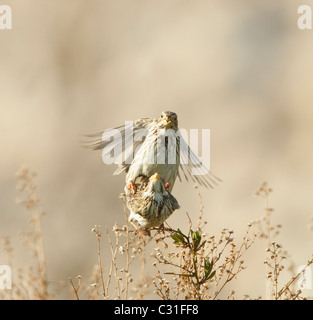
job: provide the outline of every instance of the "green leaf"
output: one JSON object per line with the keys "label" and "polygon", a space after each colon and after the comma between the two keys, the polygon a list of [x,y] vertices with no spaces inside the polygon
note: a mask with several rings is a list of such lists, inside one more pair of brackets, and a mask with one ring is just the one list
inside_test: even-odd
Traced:
{"label": "green leaf", "polygon": [[174,235],[171,235],[172,239],[176,242],[181,242],[181,241],[180,237],[176,234],[172,234]]}
{"label": "green leaf", "polygon": [[204,240],[198,248],[198,250],[196,251],[198,251],[203,247],[206,242],[206,240]]}
{"label": "green leaf", "polygon": [[179,274],[171,272],[165,272],[164,274],[174,275],[178,276],[189,277],[193,277],[196,276],[192,273],[193,274]]}
{"label": "green leaf", "polygon": [[174,243],[179,245],[180,244],[184,244],[186,243],[184,237],[184,236],[180,230],[181,229],[177,229],[178,231],[171,235],[171,236],[174,241]]}
{"label": "green leaf", "polygon": [[196,253],[199,249],[199,245],[201,241],[202,235],[197,231],[194,232],[194,231],[190,229],[190,232],[193,243],[193,252]]}
{"label": "green leaf", "polygon": [[208,276],[207,281],[209,280],[215,275],[216,271],[215,270]]}
{"label": "green leaf", "polygon": [[204,269],[205,275],[209,275],[211,273],[213,266],[212,260],[211,263],[209,260],[205,259],[204,262]]}

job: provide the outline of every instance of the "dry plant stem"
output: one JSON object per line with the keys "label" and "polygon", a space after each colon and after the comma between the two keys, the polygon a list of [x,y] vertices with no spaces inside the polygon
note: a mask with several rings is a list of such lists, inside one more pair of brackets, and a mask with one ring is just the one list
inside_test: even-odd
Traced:
{"label": "dry plant stem", "polygon": [[129,279],[129,266],[130,262],[129,251],[129,229],[127,215],[125,212],[125,216],[126,234],[126,242],[125,246],[126,254],[126,261],[125,270],[126,274],[125,295],[125,300],[129,299],[128,298]]}
{"label": "dry plant stem", "polygon": [[125,194],[122,194],[121,196],[123,204],[123,208],[125,219],[125,225],[126,241],[125,246],[126,256],[125,269],[126,277],[125,282],[124,299],[126,300],[128,299],[128,295],[130,276],[129,270],[130,260],[130,251],[129,253],[130,248],[130,244],[129,235],[130,233],[128,221],[127,210],[125,196]]}
{"label": "dry plant stem", "polygon": [[201,194],[198,186],[193,187],[196,189],[199,199],[200,205],[200,212],[198,220],[197,230],[201,231],[201,224],[203,217],[204,212],[204,208],[202,196]]}
{"label": "dry plant stem", "polygon": [[107,232],[108,238],[111,251],[112,259],[112,267],[113,269],[116,282],[117,298],[120,299],[121,299],[121,293],[120,282],[120,278],[118,275],[118,270],[117,263],[116,259],[118,250],[119,242],[119,237],[117,233],[115,239],[116,237],[115,250],[114,248],[110,237],[108,231]]}
{"label": "dry plant stem", "polygon": [[106,293],[104,281],[103,270],[101,256],[101,232],[99,231],[100,227],[99,225],[95,225],[94,228],[91,229],[91,232],[95,232],[97,240],[97,251],[98,267],[100,282],[101,282],[102,294],[104,298],[106,297]]}
{"label": "dry plant stem", "polygon": [[48,296],[47,291],[47,275],[46,260],[43,242],[41,224],[40,219],[40,215],[41,215],[37,208],[33,211],[33,224],[34,226],[35,236],[37,247],[36,245],[38,260],[40,273],[41,273],[40,281],[41,287],[41,294],[44,298]]}
{"label": "dry plant stem", "polygon": [[280,256],[280,248],[282,247],[274,242],[272,242],[268,250],[267,250],[270,255],[270,259],[272,260],[272,263],[269,263],[269,260],[264,261],[271,270],[272,270],[270,274],[268,274],[268,277],[270,277],[272,281],[272,288],[273,286],[272,294],[276,301],[278,298],[278,280],[280,273],[283,269],[282,262],[285,258],[284,256]]}
{"label": "dry plant stem", "polygon": [[69,280],[72,286],[76,299],[77,300],[79,300],[78,292],[79,288],[79,285],[78,288],[75,288],[74,284],[71,278],[69,278]]}
{"label": "dry plant stem", "polygon": [[[304,270],[302,271],[301,271],[296,275],[290,279],[290,280],[277,294],[277,299],[281,298],[281,297],[285,292],[289,290],[290,286],[303,274]],[[313,264],[313,257],[311,260],[310,259],[306,265],[306,267],[308,267]],[[298,297],[301,292],[300,291],[298,295],[297,293],[297,299]]]}
{"label": "dry plant stem", "polygon": [[[236,275],[242,270],[241,266],[241,262],[239,265],[235,271],[235,269],[236,263],[234,262],[239,261],[239,260],[242,256],[251,246],[255,241],[256,236],[254,233],[252,240],[248,241],[248,236],[250,229],[251,225],[249,223],[245,236],[243,237],[243,241],[241,245],[237,251],[236,252],[234,251],[234,254],[232,258],[233,260],[231,264],[230,269],[228,269],[228,271],[226,279],[222,284],[218,290],[216,290],[213,296],[213,300],[215,300],[226,285],[228,283],[233,280]],[[224,247],[221,252],[223,253],[228,243],[227,241]],[[232,250],[235,250],[233,245]],[[221,255],[220,253],[219,258]]]}
{"label": "dry plant stem", "polygon": [[98,233],[97,235],[98,249],[98,253],[97,251],[98,257],[98,262],[100,278],[102,290],[102,293],[105,299],[106,296],[105,287],[104,281],[103,270],[101,258],[101,233]]}
{"label": "dry plant stem", "polygon": [[[106,296],[110,295],[109,294],[109,290],[112,277],[114,265],[114,259],[116,259],[112,256],[111,262],[110,265],[110,270],[108,276],[105,292],[106,292]],[[108,229],[106,227],[106,232],[109,243],[110,244],[111,252],[112,254],[112,244],[109,233]]]}
{"label": "dry plant stem", "polygon": [[141,285],[139,287],[138,295],[137,299],[140,300],[142,300],[144,295],[143,288],[144,290],[145,274],[145,247],[143,244],[142,248],[141,257],[140,276],[140,280],[139,280]]}
{"label": "dry plant stem", "polygon": [[[272,210],[269,206],[269,195],[272,191],[272,189],[268,187],[266,182],[263,182],[259,188],[256,193],[256,195],[262,197],[264,200],[264,208],[265,214],[264,219],[266,228],[266,232],[265,236],[267,240],[266,261],[269,262],[271,258],[271,254],[268,249],[270,248],[272,242],[271,229],[272,231],[271,220],[271,214]],[[271,276],[271,268],[269,264],[270,263],[266,263],[266,271],[267,275],[266,286],[266,300],[272,300],[274,297],[274,287],[273,280]]]}
{"label": "dry plant stem", "polygon": [[[286,258],[287,253],[286,250],[281,250],[282,246],[276,243],[273,239],[279,232],[278,230],[282,225],[277,225],[275,230],[271,223],[271,212],[274,210],[269,207],[269,196],[272,191],[272,189],[267,186],[267,183],[263,183],[258,190],[256,194],[264,199],[264,204],[265,215],[263,218],[265,225],[265,229],[262,233],[262,237],[266,239],[268,244],[266,251],[266,259],[264,262],[266,266],[267,270],[266,293],[266,299],[273,299],[278,300],[283,298],[286,299],[298,300],[304,298],[300,296],[302,290],[295,291],[294,285],[296,281],[302,273],[302,271],[293,276],[290,281],[283,286],[281,290],[278,289],[279,283],[279,279],[281,271],[285,269],[282,263]],[[307,266],[311,265],[313,263],[313,259],[309,260]]]}
{"label": "dry plant stem", "polygon": [[[266,192],[264,196],[265,205],[264,209],[266,213],[265,217],[265,221],[267,226],[268,246],[269,249],[271,242],[271,213],[269,209],[268,198],[268,192]],[[267,276],[266,291],[266,299],[268,300],[272,300],[273,298],[273,285],[270,278],[268,277]],[[270,268],[267,264],[267,274],[269,274],[270,270]],[[267,260],[271,259],[270,258],[270,253],[268,253],[266,259]],[[277,281],[276,283],[276,293],[277,291]]]}
{"label": "dry plant stem", "polygon": [[46,260],[43,242],[41,223],[40,219],[42,215],[41,209],[39,205],[40,201],[37,197],[36,191],[36,187],[33,181],[34,176],[35,178],[35,173],[31,173],[27,168],[22,168],[17,174],[19,181],[18,187],[21,191],[25,190],[27,192],[27,196],[26,200],[21,200],[20,203],[30,212],[31,216],[31,224],[33,227],[33,236],[32,240],[28,244],[34,251],[38,264],[38,271],[40,275],[39,280],[39,286],[38,295],[39,299],[47,299],[49,295],[48,296],[47,283],[47,273]]}

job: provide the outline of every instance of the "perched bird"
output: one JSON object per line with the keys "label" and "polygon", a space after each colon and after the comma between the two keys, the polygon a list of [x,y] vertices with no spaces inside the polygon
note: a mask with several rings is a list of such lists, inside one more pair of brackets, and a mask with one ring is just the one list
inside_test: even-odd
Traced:
{"label": "perched bird", "polygon": [[121,126],[91,135],[86,135],[93,140],[85,142],[83,146],[94,150],[103,149],[103,157],[108,156],[114,148],[114,156],[121,158],[118,169],[113,174],[126,173],[126,183],[127,185],[138,177],[143,176],[150,177],[156,173],[168,186],[169,191],[171,192],[177,176],[181,181],[183,175],[186,180],[190,179],[195,182],[206,187],[213,187],[221,180],[208,171],[204,176],[201,171],[195,164],[201,162],[189,147],[181,135],[178,128],[178,118],[176,113],[169,111],[161,112],[159,119],[145,118],[141,118],[133,123],[129,123]]}
{"label": "perched bird", "polygon": [[130,182],[125,188],[125,190],[127,205],[130,211],[129,221],[135,220],[143,229],[148,229],[152,227],[157,227],[161,225],[174,211],[180,207],[176,199],[166,188],[166,184],[159,176],[157,172],[149,178],[145,176],[138,176],[135,180]]}

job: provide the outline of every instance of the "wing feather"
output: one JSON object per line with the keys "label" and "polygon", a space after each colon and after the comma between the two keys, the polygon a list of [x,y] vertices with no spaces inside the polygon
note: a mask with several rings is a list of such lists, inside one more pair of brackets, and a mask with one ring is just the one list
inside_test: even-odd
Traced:
{"label": "wing feather", "polygon": [[[205,167],[205,166],[190,148],[182,136],[178,132],[180,147],[180,164],[179,177],[182,182],[180,172],[182,172],[187,182],[190,178],[194,182],[202,186],[213,188],[219,184],[217,183],[223,181],[217,177]],[[203,174],[203,170],[207,172],[207,174]]]}
{"label": "wing feather", "polygon": [[93,134],[89,134],[83,135],[88,139],[81,142],[82,147],[89,149],[95,150],[99,150],[103,149],[110,144],[114,150],[116,146],[120,145],[123,147],[115,149],[121,152],[114,155],[117,157],[122,157],[122,162],[119,164],[117,169],[114,173],[115,175],[119,174],[124,171],[127,173],[128,171],[135,152],[139,150],[146,137],[146,133],[152,125],[156,123],[157,120],[149,118],[141,118],[133,122],[129,122],[124,125],[119,126],[112,129],[101,131]]}

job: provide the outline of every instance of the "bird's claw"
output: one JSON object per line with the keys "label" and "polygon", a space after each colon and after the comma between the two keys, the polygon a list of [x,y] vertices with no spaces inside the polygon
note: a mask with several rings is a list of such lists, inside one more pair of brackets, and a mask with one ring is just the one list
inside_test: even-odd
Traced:
{"label": "bird's claw", "polygon": [[129,183],[127,185],[127,189],[129,190],[133,190],[134,194],[135,192],[136,194],[137,188],[133,181],[129,181]]}
{"label": "bird's claw", "polygon": [[169,191],[170,183],[168,182],[164,184],[165,187],[167,191]]}

